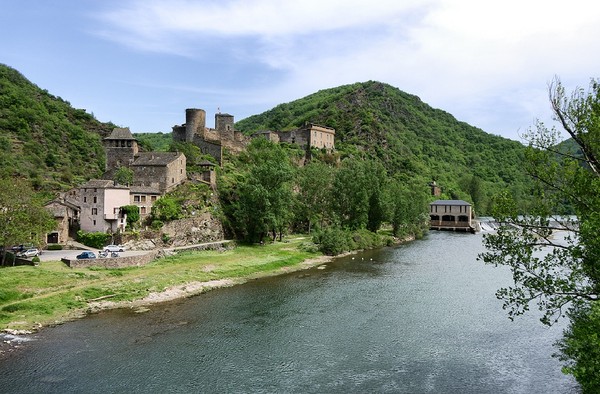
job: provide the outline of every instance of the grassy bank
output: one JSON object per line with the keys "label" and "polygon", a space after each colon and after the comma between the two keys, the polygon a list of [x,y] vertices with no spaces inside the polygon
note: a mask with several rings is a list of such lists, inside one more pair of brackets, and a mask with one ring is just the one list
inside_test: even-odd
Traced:
{"label": "grassy bank", "polygon": [[[147,299],[151,295],[164,293],[170,289],[196,283],[213,282],[226,279],[228,284],[239,283],[252,278],[277,274],[306,267],[306,260],[318,258],[320,254],[303,251],[299,247],[304,239],[296,237],[288,242],[271,244],[263,246],[240,246],[223,252],[213,251],[186,252],[157,260],[143,267],[112,269],[88,268],[71,269],[61,262],[45,262],[36,267],[30,266],[13,267],[0,269],[0,329],[21,330],[32,330],[48,325],[59,323],[86,314],[92,304],[96,304],[101,300],[110,300],[111,305],[122,306],[131,301]],[[202,292],[203,287],[196,287],[196,292]]]}

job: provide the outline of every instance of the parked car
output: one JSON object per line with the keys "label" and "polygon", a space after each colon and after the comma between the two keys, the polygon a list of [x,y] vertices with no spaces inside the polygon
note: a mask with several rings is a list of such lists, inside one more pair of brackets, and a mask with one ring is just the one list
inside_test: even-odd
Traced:
{"label": "parked car", "polygon": [[90,251],[85,251],[75,257],[78,259],[95,259],[96,257],[95,253]]}
{"label": "parked car", "polygon": [[121,246],[117,245],[107,245],[104,249],[105,252],[123,252],[124,250],[125,249]]}
{"label": "parked car", "polygon": [[40,251],[36,248],[31,248],[21,252],[17,253],[17,257],[25,257],[29,258],[33,257],[38,256],[40,255]]}
{"label": "parked car", "polygon": [[26,245],[20,244],[22,245],[16,245],[11,248],[11,249],[13,252],[14,253],[20,253],[24,251],[29,249],[33,249],[35,247],[31,244],[24,244]]}

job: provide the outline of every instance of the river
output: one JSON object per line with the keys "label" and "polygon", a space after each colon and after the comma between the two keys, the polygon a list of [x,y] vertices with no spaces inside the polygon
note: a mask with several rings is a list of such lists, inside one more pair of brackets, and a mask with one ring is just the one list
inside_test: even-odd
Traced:
{"label": "river", "polygon": [[243,285],[213,291],[193,298],[151,307],[147,313],[120,310],[103,312],[80,320],[44,330],[9,358],[0,361],[0,392],[13,393],[445,393],[578,393],[575,381],[560,372],[560,362],[551,356],[556,350],[552,345],[561,336],[563,326],[544,327],[533,312],[511,322],[494,295],[497,288],[510,282],[510,273],[504,269],[487,266],[475,259],[482,250],[481,235],[444,232],[432,232],[424,239],[403,246],[366,252],[338,259],[324,267],[272,278],[260,279]]}

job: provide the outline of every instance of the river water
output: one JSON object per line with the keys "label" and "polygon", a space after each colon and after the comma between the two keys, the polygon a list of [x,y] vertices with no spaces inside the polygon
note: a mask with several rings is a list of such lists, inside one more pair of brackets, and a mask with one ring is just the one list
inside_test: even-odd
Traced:
{"label": "river water", "polygon": [[579,390],[574,380],[560,372],[560,362],[551,356],[556,350],[552,345],[561,336],[562,326],[546,328],[533,313],[510,322],[494,294],[497,287],[510,283],[510,272],[475,261],[481,249],[481,235],[433,232],[424,239],[399,247],[366,252],[338,259],[325,267],[273,278],[261,279],[240,286],[212,291],[194,298],[152,307],[146,314],[126,310],[108,311],[57,327],[44,330],[9,358],[0,361],[0,392],[13,393],[402,393],[575,393]]}

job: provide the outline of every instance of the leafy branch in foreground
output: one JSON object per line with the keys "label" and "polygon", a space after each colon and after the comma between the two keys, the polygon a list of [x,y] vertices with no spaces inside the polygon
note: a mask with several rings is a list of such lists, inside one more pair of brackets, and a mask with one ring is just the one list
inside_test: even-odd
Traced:
{"label": "leafy branch in foreground", "polygon": [[525,166],[532,180],[533,209],[525,215],[518,215],[515,200],[506,193],[499,194],[495,202],[494,216],[500,224],[498,232],[485,235],[484,243],[487,250],[478,257],[486,263],[510,267],[515,285],[498,290],[496,296],[503,301],[511,319],[526,312],[534,301],[542,313],[542,322],[549,325],[565,314],[571,319],[571,324],[559,345],[562,361],[571,361],[563,370],[576,378],[585,392],[600,392],[600,382],[596,376],[600,368],[600,346],[595,329],[600,326],[599,302],[600,278],[600,146],[600,83],[592,79],[588,93],[579,88],[568,97],[560,81],[556,80],[550,85],[549,94],[555,119],[573,143],[575,151],[565,150],[558,143],[560,134],[555,128],[549,129],[540,121],[526,136],[529,141]]}

